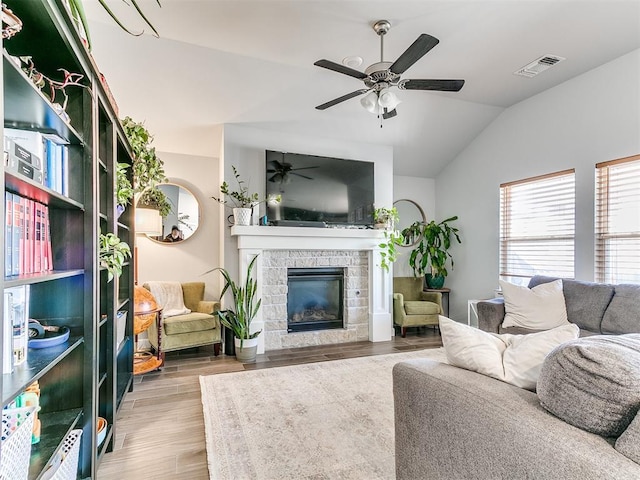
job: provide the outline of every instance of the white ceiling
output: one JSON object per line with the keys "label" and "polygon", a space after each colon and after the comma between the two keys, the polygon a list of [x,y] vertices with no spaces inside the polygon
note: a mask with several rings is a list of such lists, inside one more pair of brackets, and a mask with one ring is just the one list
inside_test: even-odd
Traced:
{"label": "white ceiling", "polygon": [[[506,108],[640,47],[640,0],[427,1],[191,0],[161,0],[161,9],[154,0],[138,0],[139,5],[161,34],[159,39],[146,33],[139,37],[128,36],[113,23],[96,0],[85,0],[93,43],[93,53],[118,102],[121,116],[128,115],[144,123],[155,136],[154,144],[159,151],[218,157],[218,143],[212,126],[225,123],[241,123],[268,129],[303,133],[323,137],[394,145],[394,174],[433,177]],[[363,87],[360,80],[312,65],[321,57],[340,63],[346,56],[361,55],[364,67],[380,60],[379,38],[370,26],[378,19],[388,19],[393,26],[385,38],[385,60],[394,61],[422,32],[437,37],[441,42],[404,74],[403,78],[459,78],[467,81],[460,93],[398,91],[402,101],[396,117],[381,123],[352,99],[321,112],[315,106]],[[514,71],[545,54],[559,55],[568,59],[532,79],[513,75]],[[134,30],[145,26],[132,8],[120,0],[106,0],[119,17]]]}

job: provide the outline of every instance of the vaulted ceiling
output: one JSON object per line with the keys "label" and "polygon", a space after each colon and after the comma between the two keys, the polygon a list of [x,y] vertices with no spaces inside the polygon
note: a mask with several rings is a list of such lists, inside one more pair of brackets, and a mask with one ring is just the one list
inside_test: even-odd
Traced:
{"label": "vaulted ceiling", "polygon": [[[157,150],[195,155],[218,156],[218,141],[213,133],[215,124],[240,123],[262,128],[387,145],[394,147],[394,174],[433,177],[506,108],[640,47],[640,0],[427,1],[195,0],[161,0],[162,8],[153,0],[138,0],[138,4],[160,33],[160,39],[151,35],[147,27],[142,37],[129,36],[117,27],[96,0],[85,0],[93,44],[93,53],[119,104],[121,116],[128,115],[144,123],[154,135]],[[440,43],[405,73],[402,78],[450,78],[467,80],[461,92],[399,91],[398,116],[382,122],[362,108],[357,97],[320,112],[313,107],[362,87],[360,80],[313,66],[314,61],[324,58],[339,63],[347,56],[359,56],[364,60],[360,70],[380,59],[380,41],[371,26],[378,19],[388,19],[392,26],[385,38],[385,60],[393,61],[423,32],[440,39]],[[547,53],[567,58],[563,62],[533,78],[517,77],[513,72]],[[133,30],[143,30],[144,24],[133,8],[120,1],[106,0],[120,19]]]}

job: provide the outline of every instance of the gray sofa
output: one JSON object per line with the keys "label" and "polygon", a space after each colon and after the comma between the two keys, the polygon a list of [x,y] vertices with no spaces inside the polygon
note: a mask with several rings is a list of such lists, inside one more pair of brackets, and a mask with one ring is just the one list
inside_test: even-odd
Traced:
{"label": "gray sofa", "polygon": [[[579,325],[581,337],[596,334],[611,334],[640,333],[640,285],[634,285],[626,284],[614,285],[563,279],[563,291],[569,322]],[[481,330],[497,333],[527,334],[534,331],[518,327],[503,328],[501,325],[505,315],[504,299],[498,298],[492,300],[482,301],[477,304],[478,320],[478,326]],[[556,277],[534,276],[529,283],[530,288],[555,280]]]}
{"label": "gray sofa", "polygon": [[613,446],[614,439],[604,438],[572,426],[549,413],[541,407],[536,394],[531,392],[474,372],[424,359],[402,362],[394,366],[393,375],[395,414],[396,480],[439,479],[454,480],[473,479],[478,480],[517,479],[564,480],[640,480],[640,466],[615,450]]}

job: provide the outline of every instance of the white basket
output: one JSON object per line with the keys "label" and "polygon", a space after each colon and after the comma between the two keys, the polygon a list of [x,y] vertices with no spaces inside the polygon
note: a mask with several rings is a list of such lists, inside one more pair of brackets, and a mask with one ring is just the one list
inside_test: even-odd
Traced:
{"label": "white basket", "polygon": [[77,479],[78,462],[82,431],[81,429],[71,430],[64,440],[62,447],[54,460],[51,467],[43,475],[42,479],[55,480],[73,480]]}
{"label": "white basket", "polygon": [[0,466],[0,480],[20,480],[28,478],[28,473],[30,460],[32,432],[33,428],[35,406],[19,408],[5,409],[2,412],[2,454]]}

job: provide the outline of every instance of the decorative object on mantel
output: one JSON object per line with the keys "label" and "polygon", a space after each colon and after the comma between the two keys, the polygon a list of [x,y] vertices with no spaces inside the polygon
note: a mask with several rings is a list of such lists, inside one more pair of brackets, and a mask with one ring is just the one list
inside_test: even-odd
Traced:
{"label": "decorative object on mantel", "polygon": [[220,295],[221,300],[229,288],[233,298],[233,309],[227,309],[216,312],[224,327],[234,332],[235,353],[238,360],[244,363],[250,363],[255,362],[257,350],[257,338],[261,331],[251,332],[251,322],[255,317],[261,305],[261,299],[256,297],[257,289],[257,280],[253,278],[252,271],[258,256],[256,255],[248,265],[244,285],[239,285],[234,282],[227,270],[219,267],[204,273],[220,271],[226,283]]}
{"label": "decorative object on mantel", "polygon": [[395,207],[387,208],[385,207],[375,208],[373,215],[375,224],[374,227],[378,229],[385,229],[392,228],[399,221],[397,209]]}
{"label": "decorative object on mantel", "polygon": [[281,201],[281,195],[272,195],[260,201],[258,193],[250,193],[247,185],[241,178],[235,166],[231,166],[237,185],[237,190],[232,190],[229,184],[224,180],[220,187],[220,192],[225,197],[211,197],[218,202],[232,208],[234,220],[232,224],[244,226],[250,225],[253,211],[261,202],[278,203]]}
{"label": "decorative object on mantel", "polygon": [[443,287],[445,278],[448,274],[446,266],[447,260],[451,259],[451,269],[455,265],[449,250],[453,236],[460,245],[461,241],[458,229],[449,225],[449,223],[457,220],[459,216],[454,216],[437,223],[433,220],[428,223],[416,222],[402,232],[406,235],[420,235],[420,240],[410,254],[409,263],[413,270],[415,276],[426,276],[426,281],[429,288],[438,289]]}
{"label": "decorative object on mantel", "polygon": [[363,81],[366,88],[360,89],[337,98],[316,107],[320,111],[360,95],[367,93],[361,100],[361,105],[368,111],[377,115],[382,120],[397,116],[396,107],[401,101],[390,88],[395,87],[401,90],[424,90],[457,92],[464,86],[465,80],[443,80],[439,79],[401,80],[401,75],[439,43],[438,39],[430,35],[423,33],[401,55],[394,63],[383,60],[384,35],[392,28],[390,22],[386,20],[379,20],[373,24],[373,29],[380,38],[380,49],[381,57],[380,61],[371,65],[363,72],[358,71],[347,66],[323,59],[316,61],[314,65],[347,75]]}

